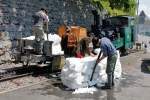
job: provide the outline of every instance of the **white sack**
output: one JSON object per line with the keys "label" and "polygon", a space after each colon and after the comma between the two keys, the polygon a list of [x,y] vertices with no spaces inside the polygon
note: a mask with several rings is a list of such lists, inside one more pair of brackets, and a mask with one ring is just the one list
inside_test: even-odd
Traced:
{"label": "white sack", "polygon": [[[61,55],[65,53],[62,51],[61,45],[60,41],[61,43],[61,37],[59,35],[55,34],[48,34],[48,39],[49,41],[53,41],[52,46],[52,55]],[[35,36],[31,36],[27,37],[21,39],[30,40],[35,40]],[[47,40],[47,34],[44,34],[44,39]]]}
{"label": "white sack", "polygon": [[88,93],[92,94],[98,90],[94,87],[90,87],[92,88],[81,88],[77,89],[72,93],[75,94]]}
{"label": "white sack", "polygon": [[52,55],[63,55],[64,53],[65,52],[61,50],[61,45],[59,44],[55,45],[57,44],[52,44]]}
{"label": "white sack", "polygon": [[[67,57],[66,62],[61,72],[61,79],[63,84],[68,87],[72,89],[83,88],[85,88],[89,86],[90,82],[89,79],[90,81],[91,74],[93,70],[94,65],[96,61],[97,57],[87,57],[83,58],[68,58]],[[92,83],[96,84],[100,84],[98,85],[105,83],[107,80],[107,75],[105,71],[107,62],[107,58],[106,58],[102,60],[97,66],[94,74]],[[120,56],[118,51],[118,56],[115,69],[114,76],[116,78],[120,78],[121,76],[122,71],[121,69]]]}
{"label": "white sack", "polygon": [[[60,44],[61,40],[61,37],[59,35],[55,34],[48,34],[48,39],[49,41],[53,41],[53,45],[55,45]],[[47,40],[47,34],[45,34],[44,37],[45,40]]]}
{"label": "white sack", "polygon": [[35,36],[30,36],[28,37],[21,38],[24,40],[35,40]]}

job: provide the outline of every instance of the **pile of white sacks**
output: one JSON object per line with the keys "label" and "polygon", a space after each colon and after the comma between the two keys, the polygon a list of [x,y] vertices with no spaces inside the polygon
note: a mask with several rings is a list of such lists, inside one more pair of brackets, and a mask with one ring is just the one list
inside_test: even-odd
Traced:
{"label": "pile of white sacks", "polygon": [[[52,55],[61,55],[65,53],[62,51],[61,44],[61,37],[59,35],[55,34],[49,34],[48,36],[48,40],[51,41],[53,41],[52,46]],[[47,40],[47,37],[45,33],[45,40]]]}
{"label": "pile of white sacks", "polygon": [[[63,84],[68,87],[72,89],[85,88],[89,86],[97,84],[97,85],[102,86],[103,86],[106,81],[107,83],[107,75],[105,71],[106,68],[107,58],[103,59],[96,67],[95,72],[93,78],[93,79],[91,82],[90,80],[94,65],[96,63],[97,55],[96,57],[92,57],[76,58],[67,58],[64,66],[61,72],[61,79]],[[119,51],[117,51],[118,55],[117,61],[114,74],[114,78],[121,78],[122,68],[121,69],[120,56]]]}
{"label": "pile of white sacks", "polygon": [[[52,55],[61,55],[65,53],[61,50],[61,37],[59,35],[55,34],[48,34],[48,38],[49,41],[53,41],[52,46]],[[21,39],[34,40],[35,38],[35,36],[32,36],[23,38]],[[44,35],[44,39],[47,40],[47,36],[45,33]]]}

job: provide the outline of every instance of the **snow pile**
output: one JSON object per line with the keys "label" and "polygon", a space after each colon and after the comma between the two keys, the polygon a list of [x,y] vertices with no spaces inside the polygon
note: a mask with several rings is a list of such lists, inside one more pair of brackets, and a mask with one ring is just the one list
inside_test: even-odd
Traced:
{"label": "snow pile", "polygon": [[[86,57],[84,58],[67,58],[66,61],[65,65],[62,70],[61,73],[61,79],[63,84],[68,87],[72,89],[85,88],[92,85],[98,84],[99,86],[104,84],[107,80],[107,75],[105,71],[106,68],[107,58],[103,59],[97,66],[95,70],[95,72],[93,76],[93,80],[91,82],[90,80],[94,65],[96,61],[97,57]],[[121,68],[120,59],[119,61],[120,57],[119,52],[118,53],[118,57],[115,70],[114,77],[116,78],[120,78],[121,76],[122,69]]]}
{"label": "snow pile", "polygon": [[[52,55],[61,55],[65,53],[61,50],[61,38],[56,34],[48,34],[48,38],[49,41],[53,41],[52,46]],[[23,38],[22,39],[30,40],[34,40],[35,38],[35,36],[32,36]],[[47,40],[47,36],[45,33],[44,35],[44,39]]]}

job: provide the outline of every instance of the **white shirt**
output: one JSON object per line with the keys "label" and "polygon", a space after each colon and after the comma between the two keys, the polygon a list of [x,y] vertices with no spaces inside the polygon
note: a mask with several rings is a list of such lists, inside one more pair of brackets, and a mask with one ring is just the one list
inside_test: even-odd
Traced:
{"label": "white shirt", "polygon": [[38,26],[43,27],[44,23],[45,22],[49,22],[49,18],[48,17],[43,11],[40,11],[35,14],[39,17],[39,18],[38,22],[33,26]]}

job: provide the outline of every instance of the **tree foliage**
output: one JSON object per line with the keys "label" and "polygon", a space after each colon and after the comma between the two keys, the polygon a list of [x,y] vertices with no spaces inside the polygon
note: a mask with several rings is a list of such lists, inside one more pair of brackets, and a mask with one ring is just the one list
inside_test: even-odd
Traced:
{"label": "tree foliage", "polygon": [[103,9],[101,8],[106,9],[107,9],[108,12],[112,15],[114,15],[114,13],[117,15],[122,15],[120,14],[124,15],[122,14],[130,15],[134,16],[136,12],[136,0],[91,0],[92,4],[97,5],[97,4],[101,6],[102,7],[99,7],[101,11]]}

